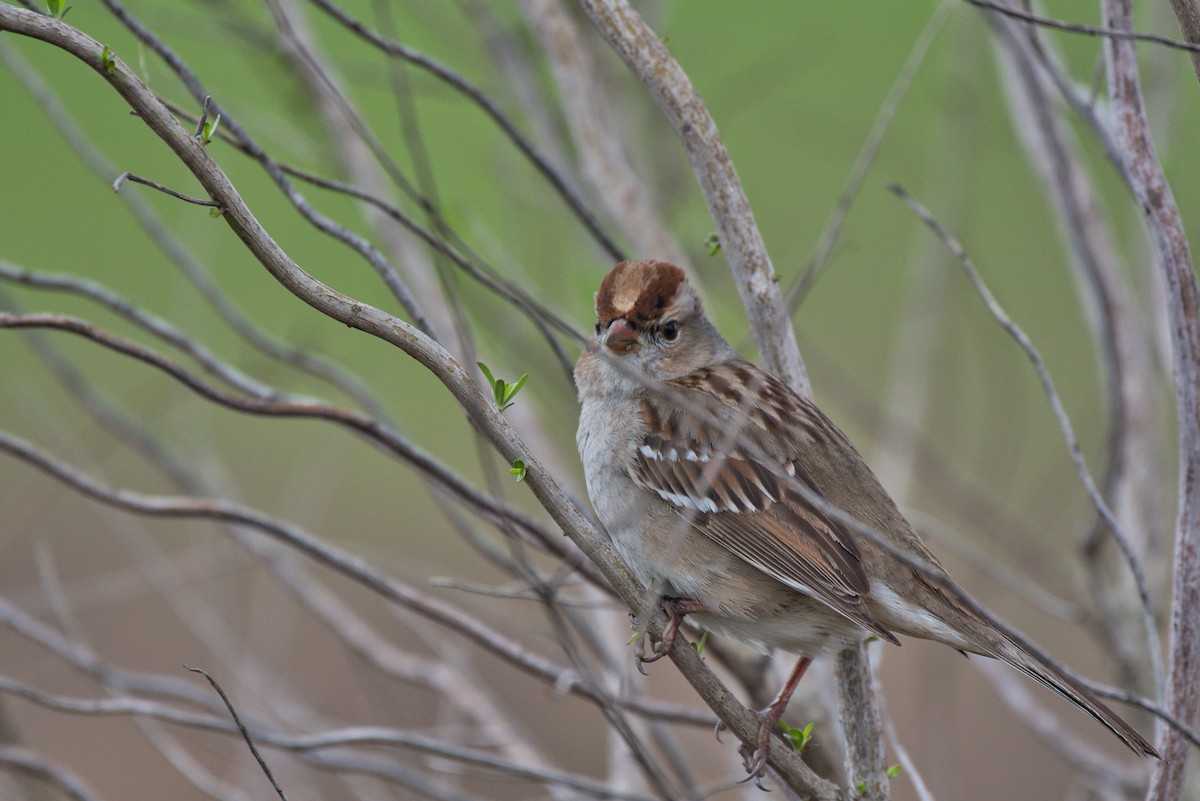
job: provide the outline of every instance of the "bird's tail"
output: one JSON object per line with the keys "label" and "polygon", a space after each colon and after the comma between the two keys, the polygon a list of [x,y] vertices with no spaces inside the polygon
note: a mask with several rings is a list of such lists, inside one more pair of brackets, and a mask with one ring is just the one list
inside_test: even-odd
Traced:
{"label": "bird's tail", "polygon": [[1010,665],[1078,706],[1102,724],[1139,756],[1160,757],[1155,748],[1135,729],[1077,681],[1063,674],[1056,668],[1011,640],[998,633],[992,642],[980,643],[982,651]]}

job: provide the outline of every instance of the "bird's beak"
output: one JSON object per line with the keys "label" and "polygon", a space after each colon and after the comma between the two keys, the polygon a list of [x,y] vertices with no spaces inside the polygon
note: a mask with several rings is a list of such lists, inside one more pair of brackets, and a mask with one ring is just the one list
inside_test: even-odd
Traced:
{"label": "bird's beak", "polygon": [[603,344],[615,353],[619,355],[636,352],[641,345],[635,330],[625,318],[618,318],[611,322],[604,337]]}

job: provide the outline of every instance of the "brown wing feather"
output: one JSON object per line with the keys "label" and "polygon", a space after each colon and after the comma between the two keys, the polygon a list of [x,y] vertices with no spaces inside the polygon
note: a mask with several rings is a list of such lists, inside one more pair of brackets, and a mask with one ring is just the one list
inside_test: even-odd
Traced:
{"label": "brown wing feather", "polygon": [[752,423],[735,438],[754,442],[755,459],[727,447],[728,431],[720,438],[712,436],[708,426],[663,409],[654,399],[646,399],[641,408],[647,433],[637,452],[632,473],[636,483],[652,491],[690,517],[693,528],[768,575],[819,600],[884,639],[899,644],[894,635],[873,616],[862,601],[870,587],[853,540],[844,529],[808,503],[792,482],[803,481],[810,492],[818,491],[792,463],[765,464],[758,442],[763,430]]}

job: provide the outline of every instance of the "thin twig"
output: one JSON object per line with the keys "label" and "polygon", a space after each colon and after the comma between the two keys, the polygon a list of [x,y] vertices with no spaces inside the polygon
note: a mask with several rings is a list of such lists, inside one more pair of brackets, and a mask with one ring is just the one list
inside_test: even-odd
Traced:
{"label": "thin twig", "polygon": [[220,205],[217,201],[196,198],[180,193],[152,180],[144,178],[127,171],[120,174],[111,185],[114,192],[120,192],[121,187],[128,181],[144,185],[155,189],[168,195],[192,204],[219,209]]}
{"label": "thin twig", "polygon": [[218,694],[236,725],[239,732],[263,772],[271,783],[281,801],[287,801],[286,795],[255,745],[251,736],[241,719],[236,709],[219,683],[208,673],[202,669],[189,667],[185,665],[185,669],[203,676]]}
{"label": "thin twig", "polygon": [[991,0],[965,0],[972,5],[997,12],[1012,18],[1028,23],[1063,31],[1121,41],[1142,41],[1195,53],[1200,52],[1200,44],[1196,44],[1177,40],[1155,34],[1142,33],[1110,27],[1100,27],[1062,21],[1038,15]]}

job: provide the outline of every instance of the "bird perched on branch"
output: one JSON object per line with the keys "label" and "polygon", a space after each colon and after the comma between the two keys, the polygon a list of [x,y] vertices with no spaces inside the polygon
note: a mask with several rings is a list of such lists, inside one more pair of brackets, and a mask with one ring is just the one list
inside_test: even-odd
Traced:
{"label": "bird perched on branch", "polygon": [[938,641],[963,652],[1000,659],[1081,707],[1139,755],[1158,756],[1148,741],[1084,687],[1008,637],[959,599],[964,597],[843,433],[812,403],[771,374],[740,358],[704,314],[700,298],[680,268],[659,261],[627,261],[617,264],[603,280],[595,297],[596,329],[574,369],[581,407],[577,438],[590,498],[618,553],[642,583],[657,588],[669,623],[649,662],[667,653],[686,614],[706,629],[744,641],[802,655],[778,696],[760,715],[757,741],[740,749],[750,776],[762,775],[774,730],[794,689],[812,659],[841,649],[871,634],[899,646],[898,634]]}

